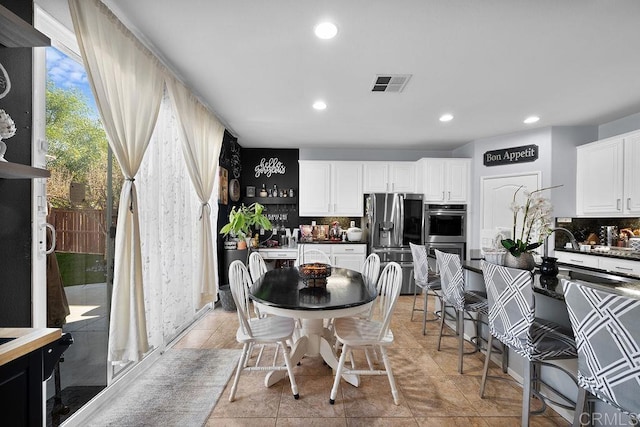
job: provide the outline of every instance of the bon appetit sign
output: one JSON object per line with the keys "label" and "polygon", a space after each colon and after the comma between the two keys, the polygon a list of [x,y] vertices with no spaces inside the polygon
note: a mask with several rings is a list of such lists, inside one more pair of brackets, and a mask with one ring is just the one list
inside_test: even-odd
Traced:
{"label": "bon appetit sign", "polygon": [[484,153],[484,166],[492,166],[531,162],[532,162],[538,159],[538,145],[529,145],[489,151]]}

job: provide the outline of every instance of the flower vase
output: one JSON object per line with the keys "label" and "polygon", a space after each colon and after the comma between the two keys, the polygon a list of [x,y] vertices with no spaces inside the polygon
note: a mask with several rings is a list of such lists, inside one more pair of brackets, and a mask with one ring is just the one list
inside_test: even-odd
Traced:
{"label": "flower vase", "polygon": [[535,267],[535,261],[532,253],[530,252],[521,253],[518,257],[513,256],[510,252],[506,252],[504,259],[504,266],[519,269],[532,271]]}
{"label": "flower vase", "polygon": [[539,267],[541,275],[547,277],[556,277],[559,271],[557,264],[557,258],[551,257],[543,257],[542,262]]}

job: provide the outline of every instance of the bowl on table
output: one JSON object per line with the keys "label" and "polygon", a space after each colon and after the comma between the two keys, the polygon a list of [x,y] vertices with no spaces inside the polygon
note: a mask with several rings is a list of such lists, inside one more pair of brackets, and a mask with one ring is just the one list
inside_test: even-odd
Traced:
{"label": "bowl on table", "polygon": [[312,287],[314,286],[325,287],[327,282],[326,280],[331,274],[331,266],[327,264],[321,263],[307,263],[305,264],[301,264],[298,268],[300,276],[305,284],[306,285]]}

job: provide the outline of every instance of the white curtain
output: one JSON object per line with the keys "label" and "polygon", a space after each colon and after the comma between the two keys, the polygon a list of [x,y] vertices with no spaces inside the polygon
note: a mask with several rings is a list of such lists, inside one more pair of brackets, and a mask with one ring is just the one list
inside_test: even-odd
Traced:
{"label": "white curtain", "polygon": [[217,285],[215,265],[215,241],[212,231],[211,206],[209,202],[216,182],[218,160],[222,143],[224,128],[214,115],[206,109],[186,87],[172,78],[167,78],[167,86],[181,123],[183,153],[192,183],[202,205],[200,215],[201,228],[198,248],[200,270],[198,279],[200,286],[200,306],[212,301],[217,294]]}
{"label": "white curtain", "polygon": [[146,315],[150,345],[160,349],[194,321],[200,296],[198,277],[200,269],[198,249],[200,229],[199,215],[201,203],[193,188],[183,157],[180,124],[167,92],[162,101],[156,127],[136,178],[136,185],[139,190],[139,209]]}
{"label": "white curtain", "polygon": [[163,70],[156,58],[149,53],[99,0],[69,0],[71,14],[81,52],[100,114],[112,149],[126,179],[121,192],[116,236],[114,281],[110,320],[108,361],[115,362],[139,361],[149,348],[145,316],[140,236],[136,188],[134,180],[155,125],[163,92],[164,83]]}

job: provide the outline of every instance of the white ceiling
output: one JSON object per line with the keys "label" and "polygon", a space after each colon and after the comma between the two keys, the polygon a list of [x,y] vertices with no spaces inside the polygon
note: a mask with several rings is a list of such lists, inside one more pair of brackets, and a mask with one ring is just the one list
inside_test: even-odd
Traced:
{"label": "white ceiling", "polygon": [[[245,147],[302,148],[330,147],[345,148],[385,148],[438,150],[455,148],[475,139],[546,126],[598,125],[640,111],[640,1],[634,0],[348,0],[307,1],[301,0],[103,0],[221,119]],[[413,74],[403,93],[371,93],[371,86],[377,74]],[[318,40],[312,29],[321,20],[332,20],[338,27],[338,36],[332,40]],[[319,98],[328,104],[326,111],[318,112],[310,107]],[[535,125],[522,124],[524,118],[533,114],[542,117]],[[438,117],[447,111],[456,117],[450,123],[440,123]]]}

